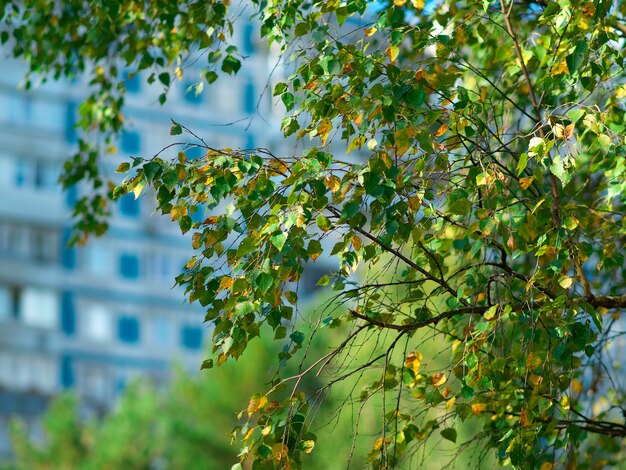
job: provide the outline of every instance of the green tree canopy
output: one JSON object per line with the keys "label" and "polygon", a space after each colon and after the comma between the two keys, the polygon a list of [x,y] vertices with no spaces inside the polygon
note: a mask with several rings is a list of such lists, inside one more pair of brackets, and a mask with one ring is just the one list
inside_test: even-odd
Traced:
{"label": "green tree canopy", "polygon": [[[184,152],[134,159],[118,168],[129,177],[110,193],[98,171],[99,154],[85,133],[79,153],[67,163],[64,184],[88,181],[94,189],[77,205],[78,230],[100,234],[105,228],[106,198],[153,187],[160,210],[190,233],[196,254],[177,278],[190,298],[206,307],[206,321],[213,324],[213,349],[205,368],[241,357],[252,338],[268,334],[285,343],[279,359],[300,361],[298,375],[279,374],[249,402],[242,457],[253,455],[256,468],[296,468],[317,439],[310,430],[316,404],[336,381],[353,381],[358,407],[376,406],[383,421],[365,432],[372,442],[369,460],[374,468],[389,468],[416,452],[428,437],[457,441],[457,426],[467,420],[481,423],[473,439],[504,462],[520,468],[585,467],[615,464],[622,456],[625,400],[619,363],[622,309],[626,306],[623,249],[625,233],[624,45],[626,5],[607,1],[401,1],[369,3],[363,0],[253,0],[245,4],[260,25],[260,35],[293,65],[292,74],[272,90],[286,111],[281,125],[286,137],[312,139],[313,145],[294,155],[278,155],[267,149],[216,149],[197,138],[206,158],[187,159]],[[119,66],[145,72],[166,89],[183,72],[178,65],[191,53],[203,52],[207,84],[246,65],[231,39],[234,21],[248,21],[229,0],[204,2],[162,0],[115,2],[23,0],[5,3],[1,38],[30,64],[30,74],[57,77],[89,73],[95,90],[82,107],[80,127],[113,137],[123,126],[121,115],[124,93]],[[309,264],[323,256],[335,261],[338,269],[320,280],[334,295],[314,316],[299,319],[297,284]],[[332,327],[343,327],[343,339],[328,344],[328,353],[313,358],[306,352],[310,339]],[[315,393],[303,393],[302,379],[323,372],[328,382]],[[433,337],[444,345],[437,356],[425,354],[424,342]],[[182,123],[173,123],[171,135],[192,131]],[[353,353],[363,347],[371,352],[365,360]],[[207,210],[202,222],[193,222],[193,214]]]}

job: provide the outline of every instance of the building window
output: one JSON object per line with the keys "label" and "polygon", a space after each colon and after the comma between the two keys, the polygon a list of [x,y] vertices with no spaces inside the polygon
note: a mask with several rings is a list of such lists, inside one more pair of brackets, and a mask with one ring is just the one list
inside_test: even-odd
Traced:
{"label": "building window", "polygon": [[133,344],[138,342],[140,337],[140,327],[138,319],[134,317],[127,316],[123,316],[118,318],[118,336],[119,340],[125,343]]}
{"label": "building window", "polygon": [[12,314],[12,298],[10,289],[6,286],[0,285],[0,321],[7,320],[11,318]]}
{"label": "building window", "polygon": [[249,114],[253,114],[255,112],[256,104],[256,99],[254,83],[250,81],[245,85],[244,96],[244,109],[245,113]]}
{"label": "building window", "polygon": [[78,190],[76,185],[74,184],[67,188],[66,193],[65,191],[66,199],[66,205],[71,208],[75,206],[78,199]]}
{"label": "building window", "polygon": [[181,335],[181,342],[183,347],[187,349],[193,350],[197,350],[201,348],[202,344],[202,331],[199,327],[195,327],[186,326],[182,328]]}
{"label": "building window", "polygon": [[54,291],[46,289],[34,288],[25,288],[22,294],[21,317],[22,321],[26,324],[37,327],[51,329],[56,328],[58,323],[59,301],[58,297]]}
{"label": "building window", "polygon": [[135,199],[134,194],[130,193],[120,198],[119,205],[121,214],[128,217],[137,217],[140,213],[140,203],[138,199]]}
{"label": "building window", "polygon": [[76,104],[73,102],[68,102],[66,106],[65,127],[65,138],[68,143],[77,143],[76,117]]}
{"label": "building window", "polygon": [[187,102],[197,105],[202,104],[204,96],[203,93],[196,94],[196,90],[197,90],[196,86],[198,82],[186,82],[183,88],[184,98]]}
{"label": "building window", "polygon": [[255,46],[254,43],[254,26],[248,23],[244,26],[243,33],[242,43],[243,49],[244,54],[250,54],[254,53]]}
{"label": "building window", "polygon": [[16,160],[16,164],[14,176],[14,182],[15,186],[20,187],[25,187],[34,186],[35,182],[36,166],[34,161],[26,159],[21,158]]}
{"label": "building window", "polygon": [[109,250],[99,241],[95,240],[87,247],[86,252],[87,270],[88,268],[89,273],[99,276],[103,276],[110,275],[114,270]]}
{"label": "building window", "polygon": [[69,336],[73,335],[75,333],[76,325],[75,313],[74,306],[73,297],[70,292],[63,292],[61,300],[61,329],[63,333]]}
{"label": "building window", "polygon": [[30,250],[30,255],[35,262],[46,263],[57,263],[59,254],[57,248],[60,241],[60,234],[55,230],[51,228],[42,228],[32,227],[30,230],[30,239],[31,245]]}
{"label": "building window", "polygon": [[136,255],[130,254],[121,254],[119,262],[119,270],[120,274],[123,278],[130,279],[138,279],[140,272],[139,259]]}
{"label": "building window", "polygon": [[141,148],[140,136],[138,132],[132,131],[127,131],[122,133],[121,140],[121,150],[126,153],[131,154],[135,154],[140,152]]}
{"label": "building window", "polygon": [[60,174],[60,169],[58,165],[41,161],[36,161],[35,166],[35,188],[53,191],[60,187],[58,182]]}
{"label": "building window", "polygon": [[163,345],[170,345],[172,340],[172,323],[168,317],[162,316],[153,317],[153,339],[156,344]]}
{"label": "building window", "polygon": [[66,356],[61,357],[61,367],[60,376],[61,386],[64,388],[71,388],[74,384],[74,369],[72,357]]}
{"label": "building window", "polygon": [[75,249],[69,246],[69,241],[71,237],[71,229],[66,229],[61,240],[61,263],[64,268],[68,270],[74,269],[76,262],[76,254]]}
{"label": "building window", "polygon": [[92,305],[85,309],[84,315],[80,316],[85,320],[81,322],[84,336],[89,339],[101,342],[106,342],[111,340],[112,336],[112,319],[110,311],[101,305]]}
{"label": "building window", "polygon": [[254,137],[252,134],[248,133],[246,137],[246,146],[245,148],[250,150],[256,148],[256,142]]}

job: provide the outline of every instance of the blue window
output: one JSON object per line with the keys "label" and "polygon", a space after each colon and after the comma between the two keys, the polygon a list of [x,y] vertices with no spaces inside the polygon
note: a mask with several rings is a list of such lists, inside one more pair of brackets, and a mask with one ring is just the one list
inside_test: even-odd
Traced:
{"label": "blue window", "polygon": [[122,214],[128,217],[137,217],[140,212],[140,201],[135,199],[134,194],[130,193],[120,198],[119,207]]}
{"label": "blue window", "polygon": [[71,186],[65,191],[66,201],[67,206],[73,208],[75,205],[78,199],[78,193],[77,184],[76,186],[75,184]]}
{"label": "blue window", "polygon": [[195,86],[197,82],[186,82],[183,88],[184,98],[187,102],[195,104],[201,104],[203,101],[203,93],[196,95],[196,90]]}
{"label": "blue window", "polygon": [[246,149],[252,149],[256,148],[256,142],[254,137],[252,134],[248,133],[246,137]]}
{"label": "blue window", "polygon": [[71,357],[67,356],[63,356],[61,359],[60,381],[63,388],[71,388],[74,384],[74,372],[73,361]]}
{"label": "blue window", "polygon": [[186,326],[182,328],[181,335],[181,342],[183,346],[187,349],[196,350],[200,349],[202,345],[202,331],[199,327],[194,327]]}
{"label": "blue window", "polygon": [[185,154],[187,157],[187,159],[191,160],[204,157],[206,153],[206,149],[202,147],[195,145],[189,145],[185,150]]}
{"label": "blue window", "polygon": [[140,271],[139,259],[136,255],[130,254],[121,254],[119,261],[119,272],[122,277],[128,279],[135,279],[139,277]]}
{"label": "blue window", "polygon": [[74,269],[76,264],[76,253],[74,248],[68,246],[69,241],[71,237],[71,229],[65,229],[62,237],[60,251],[61,249],[61,263],[64,268],[68,270]]}
{"label": "blue window", "polygon": [[245,85],[244,96],[244,111],[248,114],[254,114],[256,106],[256,101],[255,88],[253,82],[249,82]]}
{"label": "blue window", "polygon": [[141,88],[141,82],[139,74],[134,74],[130,79],[129,76],[130,74],[127,72],[124,73],[124,78],[126,90],[130,93],[134,93],[135,94],[140,92]]}
{"label": "blue window", "polygon": [[70,336],[75,333],[76,325],[75,313],[73,299],[73,295],[69,292],[63,292],[61,300],[61,329],[66,335]]}
{"label": "blue window", "polygon": [[118,318],[118,336],[119,340],[125,343],[133,344],[138,342],[140,337],[140,327],[138,319],[134,317],[127,316],[123,316]]}
{"label": "blue window", "polygon": [[126,153],[133,154],[139,153],[141,149],[140,135],[136,132],[132,131],[122,132],[121,141],[121,150]]}
{"label": "blue window", "polygon": [[198,223],[204,221],[206,217],[206,210],[204,206],[200,205],[198,205],[196,211],[192,214],[191,215],[192,220],[194,223]]}
{"label": "blue window", "polygon": [[68,143],[73,143],[77,142],[76,117],[76,103],[69,101],[66,106],[65,138]]}
{"label": "blue window", "polygon": [[254,28],[252,24],[246,24],[243,31],[243,36],[242,40],[243,52],[246,54],[252,54],[255,48],[254,43],[253,34],[254,36]]}

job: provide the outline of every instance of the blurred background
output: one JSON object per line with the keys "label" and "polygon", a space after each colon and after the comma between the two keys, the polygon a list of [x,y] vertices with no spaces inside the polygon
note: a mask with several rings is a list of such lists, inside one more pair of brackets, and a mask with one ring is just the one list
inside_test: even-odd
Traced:
{"label": "blurred background", "polygon": [[[23,434],[43,443],[45,430],[41,418],[53,399],[68,390],[72,398],[60,398],[56,410],[75,411],[82,419],[101,418],[110,413],[137,377],[143,381],[141,396],[149,396],[147,385],[164,393],[168,387],[181,388],[191,372],[197,381],[207,335],[201,308],[185,304],[182,291],[173,287],[174,279],[191,255],[190,243],[168,219],[154,214],[150,194],[135,200],[132,194],[121,199],[114,207],[108,234],[81,247],[67,247],[72,225],[71,210],[82,190],[79,186],[64,192],[58,182],[64,160],[76,150],[78,110],[90,87],[81,79],[46,83],[26,93],[19,85],[27,70],[25,64],[11,60],[9,48],[0,51],[0,208],[0,458],[6,460],[16,455],[9,434],[11,418],[20,417]],[[172,118],[193,130],[213,147],[276,148],[280,140],[271,110],[272,104],[268,79],[277,59],[255,45],[258,33],[252,24],[242,23],[234,38],[247,64],[237,77],[223,77],[198,96],[193,86],[200,78],[200,68],[192,63],[185,67],[184,79],[171,87],[165,107],[158,104],[159,86],[150,87],[143,76],[126,77],[125,132],[105,160],[105,174],[115,180],[114,169],[131,154],[148,158],[173,141],[169,133]],[[236,408],[231,404],[228,427],[212,430],[226,443]],[[190,158],[203,152],[190,146],[186,151]],[[172,382],[175,368],[178,382]],[[241,393],[242,407],[247,398]]]}

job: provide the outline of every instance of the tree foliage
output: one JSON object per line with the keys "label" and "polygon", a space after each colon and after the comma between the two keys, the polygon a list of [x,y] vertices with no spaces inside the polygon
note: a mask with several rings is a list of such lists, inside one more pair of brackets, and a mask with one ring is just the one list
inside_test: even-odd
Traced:
{"label": "tree foliage", "polygon": [[[294,72],[272,90],[286,112],[281,125],[286,137],[311,140],[313,144],[294,156],[276,155],[269,149],[215,149],[198,137],[206,158],[189,159],[183,154],[134,159],[118,169],[129,175],[111,196],[153,187],[160,210],[190,233],[196,255],[177,278],[191,300],[206,306],[206,321],[213,324],[213,349],[206,368],[241,356],[252,339],[266,333],[285,343],[279,361],[299,360],[298,375],[277,375],[270,387],[250,399],[243,455],[253,455],[256,468],[299,467],[303,455],[313,451],[316,437],[310,430],[317,401],[336,381],[353,381],[362,408],[375,401],[384,422],[376,429],[369,460],[374,468],[391,468],[433,436],[456,442],[458,423],[475,420],[483,427],[473,438],[507,464],[526,469],[617,464],[626,430],[619,363],[620,315],[626,304],[623,264],[626,152],[624,133],[624,4],[605,1],[443,1],[430,4],[420,0],[367,3],[363,0],[254,0],[246,4],[260,24],[260,35],[278,48]],[[27,58],[33,74],[71,75],[88,69],[96,89],[82,109],[81,127],[114,134],[120,130],[124,85],[110,55],[129,68],[148,70],[167,87],[190,52],[207,52],[206,82],[215,81],[217,71],[236,73],[242,64],[228,33],[241,8],[225,2],[161,2],[8,2],[1,27],[15,54]],[[297,318],[298,280],[320,256],[336,261],[337,269],[319,281],[334,295],[313,317]],[[66,184],[88,178],[96,189],[103,184],[97,172],[97,153],[84,141],[79,154],[67,164]],[[99,233],[103,196],[93,193],[78,204],[79,229]],[[318,358],[305,354],[309,339],[333,327],[343,327],[344,337]],[[303,393],[299,387],[304,377],[325,372],[328,382],[318,393]],[[433,336],[443,343],[445,359],[424,355],[423,341]],[[353,352],[366,344],[373,349],[367,360],[354,359]],[[171,134],[192,133],[183,123],[173,123]],[[191,217],[198,211],[207,211],[199,223]]]}

